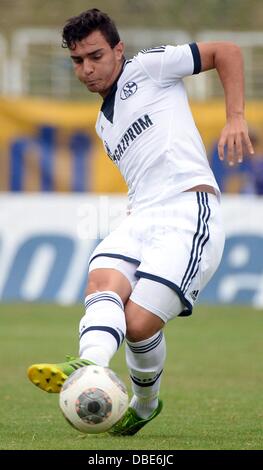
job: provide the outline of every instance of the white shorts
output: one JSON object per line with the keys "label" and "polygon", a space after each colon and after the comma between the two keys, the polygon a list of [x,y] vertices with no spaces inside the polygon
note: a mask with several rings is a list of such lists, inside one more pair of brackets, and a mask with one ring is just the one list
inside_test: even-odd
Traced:
{"label": "white shorts", "polygon": [[[139,211],[128,216],[117,229],[112,232],[97,246],[90,259],[90,271],[99,268],[109,268],[116,269],[123,273],[130,281],[133,291],[130,298],[141,306],[144,302],[136,301],[136,283],[143,278],[153,281],[152,296],[146,295],[153,298],[153,313],[159,314],[154,311],[154,302],[156,282],[165,286],[177,294],[183,306],[181,316],[191,315],[193,306],[199,295],[218,267],[222,256],[225,238],[223,228],[220,204],[216,196],[203,192],[183,192],[176,196],[172,201]],[[165,321],[171,319],[176,313],[164,311],[160,316]],[[140,290],[140,299],[142,295]]]}

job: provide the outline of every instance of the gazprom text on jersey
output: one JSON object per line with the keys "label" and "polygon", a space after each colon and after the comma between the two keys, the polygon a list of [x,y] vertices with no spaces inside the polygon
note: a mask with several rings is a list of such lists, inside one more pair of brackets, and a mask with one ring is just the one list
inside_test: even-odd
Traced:
{"label": "gazprom text on jersey", "polygon": [[127,149],[134,140],[146,130],[153,125],[153,123],[148,114],[147,114],[139,118],[135,121],[129,127],[125,132],[122,138],[113,153],[110,150],[108,144],[104,143],[107,149],[108,156],[114,161],[119,161]]}

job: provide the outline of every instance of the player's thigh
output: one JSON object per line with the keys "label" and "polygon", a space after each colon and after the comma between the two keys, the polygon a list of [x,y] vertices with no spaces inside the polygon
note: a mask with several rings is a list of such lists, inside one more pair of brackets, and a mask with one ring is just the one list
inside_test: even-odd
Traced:
{"label": "player's thigh", "polygon": [[183,304],[175,291],[163,284],[147,279],[141,278],[136,285],[125,308],[125,312],[127,328],[127,338],[131,341],[138,341],[146,339],[152,336],[160,330],[165,324],[169,320],[180,314],[184,308]]}
{"label": "player's thigh", "polygon": [[121,298],[124,304],[130,296],[131,290],[130,284],[126,277],[121,273],[113,269],[98,269],[93,271],[89,276],[86,292],[86,296],[96,292],[111,291],[117,293]]}
{"label": "player's thigh", "polygon": [[121,259],[108,256],[98,256],[90,263],[89,272],[86,294],[87,295],[100,291],[112,291],[117,293],[121,298],[124,304],[126,303],[131,293],[133,286],[136,284],[137,280],[135,276],[136,266],[134,264]]}

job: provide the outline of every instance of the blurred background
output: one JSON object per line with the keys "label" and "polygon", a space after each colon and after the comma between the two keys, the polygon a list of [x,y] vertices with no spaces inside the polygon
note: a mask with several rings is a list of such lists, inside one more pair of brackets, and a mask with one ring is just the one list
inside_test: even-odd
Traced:
{"label": "blurred background", "polygon": [[263,249],[263,119],[263,0],[143,0],[115,0],[110,4],[104,0],[93,2],[81,0],[0,0],[0,198],[0,301],[6,302],[12,301],[74,303],[82,299],[90,253],[99,241],[125,212],[126,198],[126,187],[114,165],[106,156],[94,130],[95,121],[101,102],[97,96],[89,93],[74,77],[67,51],[61,48],[61,30],[66,20],[86,9],[96,7],[106,11],[115,21],[126,44],[126,57],[131,57],[142,48],[164,44],[180,44],[197,41],[229,40],[239,44],[243,50],[246,82],[246,115],[256,154],[252,159],[246,157],[241,165],[230,169],[218,159],[216,143],[225,121],[223,91],[216,73],[212,71],[185,79],[194,116],[207,150],[211,165],[223,194],[222,199],[227,237],[225,253],[219,270],[200,300],[211,303],[243,303],[263,308],[263,264],[259,254]]}

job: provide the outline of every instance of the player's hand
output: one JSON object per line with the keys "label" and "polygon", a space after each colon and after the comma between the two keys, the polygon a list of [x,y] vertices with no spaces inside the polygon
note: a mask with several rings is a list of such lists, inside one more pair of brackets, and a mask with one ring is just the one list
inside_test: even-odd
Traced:
{"label": "player's hand", "polygon": [[218,152],[220,160],[226,159],[231,167],[232,166],[243,161],[243,157],[248,154],[253,156],[254,150],[248,134],[248,127],[246,121],[243,116],[244,115],[237,115],[239,114],[228,117],[227,122],[221,134],[218,144]]}

